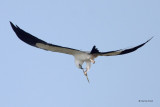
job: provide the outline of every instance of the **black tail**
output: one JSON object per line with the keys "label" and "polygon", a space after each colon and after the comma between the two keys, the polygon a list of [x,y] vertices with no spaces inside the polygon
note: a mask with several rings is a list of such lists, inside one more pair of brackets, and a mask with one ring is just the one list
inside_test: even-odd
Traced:
{"label": "black tail", "polygon": [[91,54],[99,53],[99,50],[95,47],[97,46],[93,46],[93,47],[90,53]]}

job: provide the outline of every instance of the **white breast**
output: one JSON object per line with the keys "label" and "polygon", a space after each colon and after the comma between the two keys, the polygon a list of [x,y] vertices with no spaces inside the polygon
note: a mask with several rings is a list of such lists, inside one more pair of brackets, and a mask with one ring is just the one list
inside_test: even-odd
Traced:
{"label": "white breast", "polygon": [[83,53],[79,54],[76,54],[74,55],[75,59],[82,61],[86,61],[90,59],[91,57],[91,55],[87,53]]}
{"label": "white breast", "polygon": [[91,61],[89,60],[91,57],[91,55],[87,53],[81,53],[83,54],[78,54],[74,55],[75,59],[75,63],[78,68],[80,68],[80,64],[81,65],[85,62]]}

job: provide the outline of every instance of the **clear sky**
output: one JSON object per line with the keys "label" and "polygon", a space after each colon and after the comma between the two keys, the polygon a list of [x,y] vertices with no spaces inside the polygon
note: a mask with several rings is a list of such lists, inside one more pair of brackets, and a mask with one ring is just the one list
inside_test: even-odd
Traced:
{"label": "clear sky", "polygon": [[[0,56],[0,107],[159,107],[160,103],[160,39],[160,0],[0,0],[0,38],[0,47],[1,51]],[[90,51],[95,44],[100,51],[109,51],[126,48],[138,45],[144,42],[153,36],[153,39],[143,47],[136,51],[127,55],[106,57],[99,57],[95,60],[96,62],[91,68],[88,74],[90,81],[89,85],[82,71],[75,66],[73,57],[68,55],[51,52],[32,47],[19,40],[11,28],[9,21],[11,21],[29,33],[50,43],[82,50],[86,51]],[[152,102],[141,102],[149,99]]]}

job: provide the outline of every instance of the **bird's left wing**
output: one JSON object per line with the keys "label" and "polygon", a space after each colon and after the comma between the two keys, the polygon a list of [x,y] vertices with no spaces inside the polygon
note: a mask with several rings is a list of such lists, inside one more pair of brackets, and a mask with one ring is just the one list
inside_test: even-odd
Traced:
{"label": "bird's left wing", "polygon": [[144,43],[141,44],[132,48],[126,49],[122,49],[114,51],[104,52],[98,52],[97,55],[100,56],[110,56],[121,55],[133,52],[134,51],[143,46],[153,38],[154,37],[151,38]]}
{"label": "bird's left wing", "polygon": [[73,55],[83,53],[84,53],[86,52],[82,51],[66,47],[64,47],[48,43],[28,33],[23,30],[17,26],[15,26],[11,21],[10,23],[12,28],[18,37],[19,39],[28,44],[32,46],[46,50],[52,51],[55,52],[63,53]]}

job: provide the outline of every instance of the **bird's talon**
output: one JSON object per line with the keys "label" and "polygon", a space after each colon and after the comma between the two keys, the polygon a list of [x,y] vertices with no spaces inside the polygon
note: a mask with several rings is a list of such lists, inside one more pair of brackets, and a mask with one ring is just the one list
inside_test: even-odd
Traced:
{"label": "bird's talon", "polygon": [[95,64],[95,61],[93,61],[93,64]]}
{"label": "bird's talon", "polygon": [[85,71],[84,70],[84,75],[87,76],[87,72]]}
{"label": "bird's talon", "polygon": [[95,61],[91,59],[90,60],[94,65],[95,63]]}

